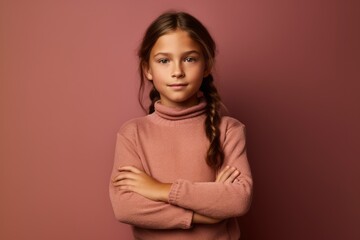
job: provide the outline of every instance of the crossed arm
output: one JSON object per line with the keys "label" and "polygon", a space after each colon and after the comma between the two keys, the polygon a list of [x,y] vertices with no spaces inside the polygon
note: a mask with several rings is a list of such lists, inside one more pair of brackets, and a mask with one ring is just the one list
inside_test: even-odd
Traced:
{"label": "crossed arm", "polygon": [[[112,180],[113,186],[122,190],[130,192],[134,192],[150,200],[155,201],[169,203],[169,195],[172,184],[170,183],[163,183],[158,181],[137,168],[132,166],[123,166],[118,169],[118,173]],[[215,181],[219,183],[233,183],[241,173],[234,167],[227,166],[219,173]],[[213,224],[219,222],[224,219],[210,217],[194,212],[192,220],[192,223]]]}
{"label": "crossed arm", "polygon": [[110,197],[116,218],[122,222],[149,229],[172,229],[177,228],[188,229],[193,224],[199,223],[212,224],[228,218],[240,216],[246,213],[250,206],[252,195],[252,177],[246,154],[244,126],[239,123],[233,122],[226,132],[226,137],[223,144],[224,152],[226,156],[224,163],[230,167],[224,167],[218,173],[214,182],[192,182],[188,180],[178,179],[171,183],[161,182],[148,175],[141,162],[137,147],[133,142],[133,131],[127,128],[118,134],[114,166],[111,176],[110,191]]}

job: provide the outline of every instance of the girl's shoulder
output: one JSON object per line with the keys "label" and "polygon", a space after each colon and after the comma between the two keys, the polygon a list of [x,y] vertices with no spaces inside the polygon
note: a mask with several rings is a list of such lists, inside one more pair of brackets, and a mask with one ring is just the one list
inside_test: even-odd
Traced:
{"label": "girl's shoulder", "polygon": [[220,127],[220,132],[221,138],[223,142],[228,141],[234,141],[236,142],[241,141],[245,141],[246,130],[244,124],[238,120],[232,117],[227,116],[223,116],[221,120]]}
{"label": "girl's shoulder", "polygon": [[129,136],[139,131],[137,130],[142,127],[147,124],[148,124],[149,120],[148,121],[148,116],[149,115],[135,118],[128,120],[122,124],[118,131],[118,134],[125,135]]}
{"label": "girl's shoulder", "polygon": [[245,128],[245,125],[237,119],[229,116],[222,116],[220,126],[221,129],[224,129],[229,130],[235,128]]}

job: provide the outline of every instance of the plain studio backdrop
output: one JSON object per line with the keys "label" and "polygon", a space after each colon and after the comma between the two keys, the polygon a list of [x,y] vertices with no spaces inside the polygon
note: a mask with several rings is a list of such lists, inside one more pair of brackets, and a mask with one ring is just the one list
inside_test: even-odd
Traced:
{"label": "plain studio backdrop", "polygon": [[125,120],[144,115],[137,101],[138,78],[136,51],[145,30],[152,20],[165,10],[173,9],[187,11],[201,20],[208,28],[219,46],[215,77],[223,99],[231,115],[237,118],[247,126],[248,154],[254,177],[254,197],[251,209],[246,216],[240,218],[243,239],[257,240],[262,239],[335,239],[350,240],[360,239],[359,225],[360,207],[360,155],[359,138],[360,134],[359,15],[359,1],[331,0],[196,1],[192,0],[173,1],[157,0],[150,1],[80,0],[57,1],[39,0],[28,1],[12,0],[0,0],[0,195],[0,240],[68,240],[131,239],[130,227],[115,220],[108,195],[108,183],[113,162],[116,132]]}

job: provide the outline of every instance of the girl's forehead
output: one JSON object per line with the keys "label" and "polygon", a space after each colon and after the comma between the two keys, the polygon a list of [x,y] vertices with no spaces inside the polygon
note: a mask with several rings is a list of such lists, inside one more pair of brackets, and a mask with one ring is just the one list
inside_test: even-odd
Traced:
{"label": "girl's forehead", "polygon": [[189,33],[183,30],[179,30],[172,31],[158,38],[158,39],[154,45],[151,52],[153,56],[159,52],[172,53],[195,51],[201,52],[201,48],[199,44],[190,37]]}

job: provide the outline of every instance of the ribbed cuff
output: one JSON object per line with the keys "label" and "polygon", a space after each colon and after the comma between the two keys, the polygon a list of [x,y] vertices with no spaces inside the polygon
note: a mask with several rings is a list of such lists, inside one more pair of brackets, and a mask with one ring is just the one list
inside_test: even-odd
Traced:
{"label": "ribbed cuff", "polygon": [[168,200],[169,203],[173,205],[177,205],[178,199],[179,199],[180,189],[182,181],[183,180],[176,180],[172,185],[170,189]]}
{"label": "ribbed cuff", "polygon": [[182,228],[184,229],[188,229],[192,228],[192,221],[194,212],[190,210],[186,210],[185,216],[181,223],[182,224]]}

